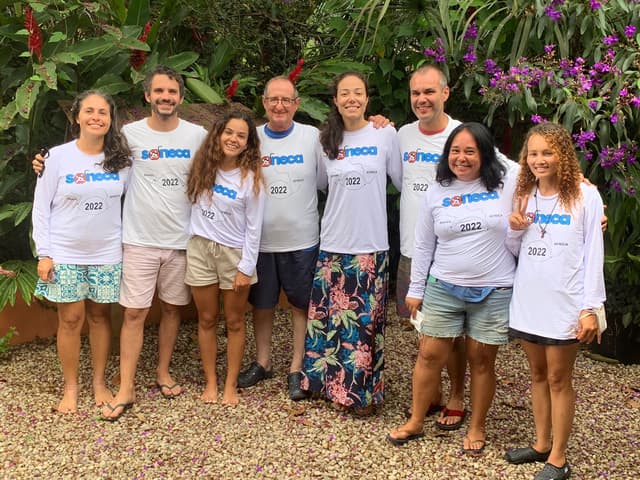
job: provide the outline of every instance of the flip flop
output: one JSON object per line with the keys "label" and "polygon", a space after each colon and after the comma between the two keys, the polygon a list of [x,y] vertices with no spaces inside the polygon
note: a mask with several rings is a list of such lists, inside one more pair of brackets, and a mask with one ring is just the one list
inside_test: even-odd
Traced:
{"label": "flip flop", "polygon": [[471,443],[476,443],[481,442],[481,446],[477,448],[462,448],[462,453],[467,454],[474,456],[480,456],[483,454],[486,444],[486,440],[479,440],[471,441],[468,436],[465,436],[465,439],[467,439],[471,445]]}
{"label": "flip flop", "polygon": [[386,440],[390,443],[394,445],[399,446],[403,445],[411,441],[424,437],[424,432],[413,434],[409,434],[407,437],[401,438],[392,437],[390,433],[386,435]]}
{"label": "flip flop", "polygon": [[160,384],[156,381],[156,387],[157,387],[164,398],[169,400],[174,399],[179,396],[182,392],[181,392],[177,394],[169,393],[170,394],[165,394],[164,389],[166,389],[171,392],[174,388],[178,387],[181,385],[178,383],[174,383],[174,384],[170,386],[166,384]]}
{"label": "flip flop", "polygon": [[[451,431],[459,429],[462,425],[466,417],[467,413],[466,409],[462,410],[455,410],[445,407],[442,409],[441,416],[435,420],[435,425],[438,429],[446,431]],[[438,421],[439,420],[449,416],[460,417],[459,421],[449,424],[444,424]]]}
{"label": "flip flop", "polygon": [[109,403],[105,403],[104,407],[108,408],[112,413],[119,408],[123,408],[118,415],[111,417],[100,416],[100,420],[110,422],[115,422],[119,420],[123,416],[125,412],[132,408],[134,402],[129,402],[125,403],[120,403],[114,406]]}

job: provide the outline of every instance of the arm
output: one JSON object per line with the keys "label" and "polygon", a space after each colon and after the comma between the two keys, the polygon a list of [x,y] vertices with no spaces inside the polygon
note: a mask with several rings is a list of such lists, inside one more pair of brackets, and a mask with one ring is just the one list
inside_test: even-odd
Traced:
{"label": "arm", "polygon": [[47,170],[38,180],[36,184],[32,214],[33,234],[32,234],[39,260],[37,270],[39,278],[44,281],[50,280],[53,268],[53,259],[51,258],[50,237],[50,228],[51,204],[56,193],[57,189],[57,174],[55,167],[55,161],[54,165]]}
{"label": "arm", "polygon": [[602,201],[595,187],[582,188],[585,214],[583,222],[584,228],[584,296],[578,323],[577,339],[584,343],[589,343],[599,334],[596,315],[592,310],[601,307],[606,298],[603,269],[604,257],[603,235],[601,225],[601,221],[603,214],[603,208]]}
{"label": "arm", "polygon": [[[247,196],[245,208],[246,222],[245,237],[242,249],[242,256],[238,266],[238,271],[234,283],[234,292],[242,288],[248,287],[252,276],[255,271],[260,243],[263,219],[265,200],[265,191],[261,188],[260,193],[256,196],[251,189],[251,195]],[[247,182],[248,188],[252,189],[252,182]]]}
{"label": "arm", "polygon": [[422,301],[423,296],[428,275],[435,251],[437,242],[437,238],[434,229],[433,209],[430,207],[429,200],[434,189],[429,189],[424,199],[417,219],[415,232],[414,255],[412,259],[411,272],[411,281],[406,302],[410,309],[414,306],[417,308]]}
{"label": "arm", "polygon": [[393,132],[390,149],[389,156],[387,159],[387,172],[393,184],[399,192],[401,191],[402,183],[402,154],[397,133],[393,127],[389,127]]}

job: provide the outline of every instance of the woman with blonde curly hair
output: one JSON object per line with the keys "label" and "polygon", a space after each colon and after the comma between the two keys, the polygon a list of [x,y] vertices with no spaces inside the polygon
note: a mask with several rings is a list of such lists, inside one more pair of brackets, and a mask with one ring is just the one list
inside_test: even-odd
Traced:
{"label": "woman with blonde curly hair", "polygon": [[603,268],[604,251],[601,224],[603,205],[597,190],[581,181],[581,171],[570,135],[561,125],[547,123],[534,126],[529,132],[520,155],[521,171],[516,189],[517,208],[510,217],[507,245],[513,253],[519,256],[510,308],[510,335],[520,341],[527,356],[532,376],[532,403],[535,428],[535,440],[531,446],[511,450],[506,453],[506,460],[511,463],[547,462],[537,475],[534,480],[559,480],[569,478],[571,471],[565,454],[574,416],[575,394],[572,383],[573,369],[579,343],[590,343],[599,333],[595,310],[601,307],[605,299]]}
{"label": "woman with blonde curly hair", "polygon": [[219,297],[222,296],[227,330],[227,374],[221,403],[232,405],[238,404],[237,379],[244,351],[245,339],[244,314],[246,310],[250,285],[257,282],[256,265],[260,240],[264,206],[263,180],[260,163],[259,141],[253,120],[244,112],[232,110],[214,125],[194,159],[187,185],[187,194],[192,203],[190,238],[187,248],[187,269],[185,281],[191,287],[198,314],[198,338],[206,384],[201,399],[208,403],[216,403],[218,395],[216,369],[217,343],[216,329],[219,310]]}

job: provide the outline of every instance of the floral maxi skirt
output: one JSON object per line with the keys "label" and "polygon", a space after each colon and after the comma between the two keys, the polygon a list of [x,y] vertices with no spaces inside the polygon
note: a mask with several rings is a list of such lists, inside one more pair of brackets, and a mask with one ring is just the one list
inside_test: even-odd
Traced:
{"label": "floral maxi skirt", "polygon": [[351,408],[362,408],[372,404],[381,404],[384,396],[384,385],[382,375],[384,367],[384,331],[385,327],[388,285],[388,255],[387,251],[359,255],[337,254],[320,251],[315,271],[308,316],[303,368],[304,378],[301,387],[314,393],[322,393],[329,400]]}

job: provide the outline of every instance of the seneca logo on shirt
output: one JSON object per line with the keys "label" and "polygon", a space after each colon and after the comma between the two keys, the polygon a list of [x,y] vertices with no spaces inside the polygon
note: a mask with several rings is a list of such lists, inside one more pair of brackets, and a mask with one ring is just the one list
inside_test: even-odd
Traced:
{"label": "seneca logo on shirt", "polygon": [[120,180],[119,173],[106,173],[98,172],[94,173],[85,171],[86,172],[82,172],[73,174],[67,174],[65,177],[65,183],[69,184],[73,183],[78,184],[84,184],[90,182],[112,181],[116,181]]}
{"label": "seneca logo on shirt", "polygon": [[403,152],[403,161],[411,164],[416,162],[431,163],[438,163],[441,157],[439,153],[426,152],[418,150],[414,151]]}
{"label": "seneca logo on shirt", "polygon": [[141,160],[150,160],[154,161],[163,158],[191,158],[191,149],[175,149],[163,148],[159,147],[146,150],[142,150],[141,155]]}
{"label": "seneca logo on shirt", "polygon": [[442,202],[442,207],[457,207],[468,203],[472,203],[500,199],[499,195],[497,191],[491,192],[485,192],[468,194],[458,195],[453,196],[444,198]]}
{"label": "seneca logo on shirt", "polygon": [[526,215],[531,223],[548,224],[571,225],[571,215],[567,214],[544,214],[540,213],[528,212]]}
{"label": "seneca logo on shirt", "polygon": [[362,156],[367,155],[377,155],[377,146],[371,146],[351,147],[346,147],[338,150],[338,154],[335,160],[342,160],[348,157]]}
{"label": "seneca logo on shirt", "polygon": [[261,157],[262,167],[268,167],[272,165],[279,165],[300,164],[304,164],[304,158],[302,154],[286,155],[276,155],[272,154],[270,155]]}

